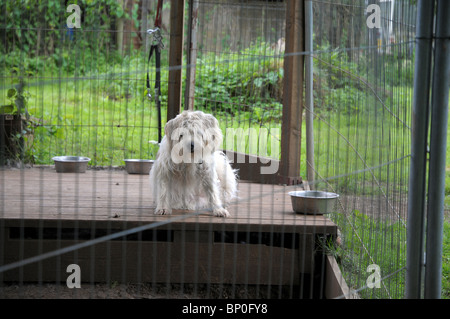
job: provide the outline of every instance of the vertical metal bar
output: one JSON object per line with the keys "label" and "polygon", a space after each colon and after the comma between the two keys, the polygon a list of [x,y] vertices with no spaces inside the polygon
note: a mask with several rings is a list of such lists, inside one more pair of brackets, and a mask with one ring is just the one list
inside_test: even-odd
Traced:
{"label": "vertical metal bar", "polygon": [[305,58],[305,72],[306,90],[305,94],[306,104],[306,147],[307,169],[307,179],[310,185],[310,188],[313,188],[315,176],[314,155],[314,143],[313,120],[314,109],[313,92],[313,58],[312,54],[313,48],[313,12],[312,1],[308,0],[305,3],[305,48],[308,53]]}
{"label": "vertical metal bar", "polygon": [[430,150],[429,175],[427,221],[425,289],[425,298],[434,298],[439,299],[441,295],[442,257],[444,211],[445,185],[445,174],[448,119],[450,76],[450,25],[449,21],[450,13],[450,1],[437,0],[436,27],[433,80],[432,89],[432,100]]}
{"label": "vertical metal bar", "polygon": [[158,143],[161,143],[162,137],[162,129],[163,129],[162,125],[161,104],[161,50],[158,45],[157,47],[156,45],[155,52],[155,66],[156,70],[155,81],[155,93],[156,97],[155,99],[157,108],[158,126]]}
{"label": "vertical metal bar", "polygon": [[407,244],[407,265],[405,291],[405,298],[420,298],[421,296],[424,238],[425,200],[426,166],[428,131],[429,105],[429,101],[432,43],[434,1],[419,0],[417,6],[416,52],[412,118],[411,149],[411,154],[408,199]]}

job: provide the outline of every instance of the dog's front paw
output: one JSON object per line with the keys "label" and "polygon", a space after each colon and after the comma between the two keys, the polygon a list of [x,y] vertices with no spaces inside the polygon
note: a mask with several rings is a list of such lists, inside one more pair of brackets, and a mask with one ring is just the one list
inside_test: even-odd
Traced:
{"label": "dog's front paw", "polygon": [[163,208],[161,208],[157,209],[159,208],[155,209],[154,214],[157,215],[168,215],[172,214],[172,210],[171,209]]}
{"label": "dog's front paw", "polygon": [[213,212],[214,216],[221,217],[229,217],[230,215],[230,213],[226,210],[228,209],[222,208],[217,208],[213,210]]}

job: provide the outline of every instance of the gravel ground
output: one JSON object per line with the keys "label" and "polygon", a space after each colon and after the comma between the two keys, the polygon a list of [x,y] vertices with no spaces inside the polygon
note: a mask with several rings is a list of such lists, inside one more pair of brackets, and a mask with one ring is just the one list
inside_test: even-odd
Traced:
{"label": "gravel ground", "polygon": [[282,290],[278,287],[273,287],[269,290],[267,286],[253,286],[235,285],[234,287],[230,285],[195,285],[187,284],[182,287],[176,284],[169,285],[163,284],[130,284],[126,285],[122,284],[97,284],[93,285],[81,283],[81,288],[75,288],[71,289],[64,285],[44,283],[40,285],[38,284],[20,284],[14,283],[0,286],[0,299],[205,299],[203,298],[212,299],[267,299],[269,295],[272,298],[290,298],[289,290]]}

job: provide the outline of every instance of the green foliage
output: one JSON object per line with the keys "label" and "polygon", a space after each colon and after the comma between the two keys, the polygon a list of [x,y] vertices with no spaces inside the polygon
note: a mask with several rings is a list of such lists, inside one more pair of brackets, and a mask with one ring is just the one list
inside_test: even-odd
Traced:
{"label": "green foliage", "polygon": [[[355,114],[364,110],[363,104],[375,104],[376,95],[386,102],[392,102],[390,89],[394,87],[404,87],[400,94],[404,93],[408,87],[412,87],[413,81],[414,56],[408,59],[407,54],[401,54],[405,50],[404,46],[393,47],[391,55],[380,55],[376,54],[368,55],[352,55],[344,50],[330,48],[327,43],[315,49],[319,52],[314,61],[314,101],[316,113],[342,112]],[[383,87],[378,83],[383,78]]]}
{"label": "green foliage", "polygon": [[322,105],[326,106],[326,110],[341,112],[345,114],[348,113],[355,113],[359,112],[361,103],[363,105],[366,98],[366,93],[352,86],[348,86],[343,88],[331,89],[326,89],[320,104],[317,104],[320,110]]}
{"label": "green foliage", "polygon": [[282,90],[283,69],[281,60],[275,55],[275,51],[265,42],[259,42],[246,49],[235,53],[225,53],[218,56],[212,52],[198,58],[197,67],[196,94],[202,102],[201,107],[212,111],[217,114],[242,115],[248,112],[248,118],[257,123],[272,121],[280,122],[281,116]]}
{"label": "green foliage", "polygon": [[17,88],[12,88],[8,89],[6,94],[6,98],[10,103],[6,105],[0,106],[0,114],[22,115],[28,118],[27,104],[30,93],[24,90],[24,83],[22,79],[18,85],[17,84]]}
{"label": "green foliage", "polygon": [[22,161],[29,162],[33,162],[33,159],[31,155],[31,147],[29,147],[31,143],[29,140],[33,133],[35,122],[28,112],[28,101],[31,95],[25,88],[25,82],[23,78],[18,78],[18,84],[14,87],[6,90],[6,100],[10,103],[0,107],[0,115],[4,116],[4,121],[9,121],[9,125],[7,125],[3,128],[6,140],[0,157],[1,165],[5,164],[6,160],[10,162],[18,162]]}
{"label": "green foliage", "polygon": [[0,114],[16,114],[18,111],[15,103],[15,99],[14,99],[17,94],[17,93],[16,89],[12,88],[14,89],[9,89],[7,92],[7,99],[9,100],[10,104],[0,106]]}
{"label": "green foliage", "polygon": [[[5,14],[0,16],[0,24],[7,27],[0,29],[0,35],[3,44],[0,48],[0,65],[13,74],[19,74],[18,69],[41,75],[55,72],[85,74],[109,63],[117,62],[121,57],[115,52],[115,32],[111,32],[118,18],[132,19],[135,24],[139,22],[137,15],[138,6],[134,6],[130,14],[124,11],[120,2],[115,0],[72,0],[66,5],[64,1],[56,0],[40,0],[36,1],[26,0],[0,0],[0,7]],[[66,12],[68,4],[76,4],[80,6],[81,14],[81,28],[67,29],[67,19],[73,12]]]}
{"label": "green foliage", "polygon": [[77,29],[69,30],[66,26],[66,20],[73,12],[66,12],[67,7],[64,1],[56,0],[24,0],[20,1],[14,0],[0,0],[0,8],[7,13],[0,18],[0,23],[6,26],[1,33],[3,45],[3,53],[18,50],[33,56],[43,54],[52,55],[61,42],[74,40],[77,45],[86,44],[92,49],[98,46],[105,47],[111,47],[114,42],[114,33],[109,32],[118,18],[132,18],[137,23],[137,7],[133,8],[131,15],[124,11],[120,2],[115,0],[76,0],[70,1],[66,4],[76,4],[80,6],[82,19],[81,29],[93,29],[97,32],[90,32],[91,36],[83,39],[83,32],[77,32]]}

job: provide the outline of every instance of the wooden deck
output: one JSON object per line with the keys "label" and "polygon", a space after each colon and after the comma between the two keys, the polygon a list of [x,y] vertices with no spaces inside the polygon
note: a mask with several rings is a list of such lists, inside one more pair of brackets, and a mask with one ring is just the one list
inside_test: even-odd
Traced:
{"label": "wooden deck", "polygon": [[[154,205],[148,175],[132,175],[120,170],[90,170],[82,174],[58,173],[50,168],[19,169],[0,170],[0,218],[7,220],[15,219],[26,220],[78,220],[82,224],[94,222],[108,222],[108,225],[126,223],[130,226],[169,220],[171,216],[157,216],[153,215]],[[282,186],[239,182],[239,198],[229,206],[230,218],[219,218],[211,216],[211,213],[206,211],[197,216],[191,216],[173,223],[178,225],[183,223],[186,228],[203,229],[205,225],[218,229],[253,231],[287,231],[301,233],[319,233],[336,234],[336,225],[325,216],[315,216],[295,214],[292,209],[288,192],[299,188],[292,186]],[[173,216],[189,215],[189,211],[174,211]]]}
{"label": "wooden deck", "polygon": [[[88,275],[83,277],[82,281],[136,281],[167,282],[190,282],[268,284],[275,280],[279,284],[299,284],[303,273],[311,274],[315,269],[316,235],[336,236],[337,226],[325,216],[300,215],[293,212],[288,192],[299,187],[258,184],[239,182],[239,198],[229,206],[230,218],[213,217],[210,212],[175,211],[171,216],[155,216],[148,175],[131,175],[121,170],[90,170],[82,174],[57,173],[53,168],[10,169],[0,170],[0,235],[5,249],[0,257],[4,265],[104,235],[145,225],[160,225],[152,235],[105,242],[41,262],[40,266],[30,265],[0,273],[0,281],[65,280],[67,264],[79,263]],[[202,266],[203,261],[207,261],[208,267]],[[64,238],[64,231],[70,234]],[[272,234],[281,234],[282,238],[278,237]]]}

